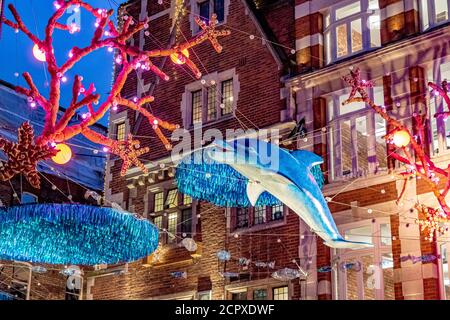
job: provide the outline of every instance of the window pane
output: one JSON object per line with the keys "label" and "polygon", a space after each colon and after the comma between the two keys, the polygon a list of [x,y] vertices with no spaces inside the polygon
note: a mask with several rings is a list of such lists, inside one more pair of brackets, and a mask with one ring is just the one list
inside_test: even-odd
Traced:
{"label": "window pane", "polygon": [[429,28],[430,27],[429,20],[429,19],[428,0],[420,0],[421,10],[420,14],[421,16],[422,29],[425,30]]}
{"label": "window pane", "polygon": [[381,46],[381,36],[380,32],[381,24],[380,15],[375,14],[369,17],[370,40],[370,43],[372,48]]}
{"label": "window pane", "polygon": [[377,274],[378,270],[374,265],[374,258],[372,255],[362,256],[360,261],[361,265],[361,270],[363,278],[363,282],[362,284],[364,296],[364,300],[375,300],[375,290],[379,284],[381,274]]}
{"label": "window pane", "polygon": [[340,133],[341,139],[340,143],[341,149],[341,160],[342,174],[343,176],[351,174],[352,170],[352,149],[351,126],[351,121],[342,121],[340,127]]}
{"label": "window pane", "polygon": [[366,226],[350,229],[345,230],[344,236],[346,240],[351,241],[361,242],[372,243],[372,235],[373,237],[372,230],[372,225],[366,225]]}
{"label": "window pane", "polygon": [[435,11],[436,23],[440,23],[445,21],[448,20],[448,4],[446,0],[434,0]]}
{"label": "window pane", "polygon": [[248,221],[249,209],[247,208],[237,208],[237,223],[236,228],[241,228],[248,227]]}
{"label": "window pane", "polygon": [[283,208],[284,208],[282,204],[280,204],[272,207],[272,220],[279,220],[283,219]]}
{"label": "window pane", "polygon": [[359,19],[351,22],[351,31],[352,53],[358,52],[359,51],[363,49],[362,27],[361,19]]}
{"label": "window pane", "polygon": [[217,101],[216,96],[217,88],[215,85],[208,87],[208,96],[207,117],[207,121],[215,120],[216,118],[216,105]]}
{"label": "window pane", "polygon": [[168,217],[168,226],[167,230],[168,232],[168,236],[169,242],[173,242],[176,241],[177,223],[178,213],[174,212],[176,213],[170,213]]}
{"label": "window pane", "polygon": [[336,20],[339,20],[352,15],[360,12],[361,10],[360,1],[357,1],[341,8],[337,9],[335,13],[336,15]]}
{"label": "window pane", "polygon": [[335,178],[335,171],[334,173],[335,161],[336,157],[335,154],[336,150],[335,146],[334,131],[334,127],[330,127],[329,132],[329,138],[330,144],[329,142],[330,149],[329,153],[330,157],[329,164],[329,176],[331,179]]}
{"label": "window pane", "polygon": [[332,59],[331,48],[331,37],[330,32],[326,32],[325,35],[325,47],[326,63],[328,64],[330,63]]}
{"label": "window pane", "polygon": [[375,114],[375,127],[376,149],[376,153],[378,168],[387,168],[387,151],[386,140],[383,138],[386,134],[386,122],[379,114]]}
{"label": "window pane", "polygon": [[439,153],[439,136],[437,124],[438,119],[434,117],[434,113],[435,115],[437,111],[436,108],[436,99],[432,97],[431,96],[429,106],[430,104],[430,119],[432,134],[432,139],[433,151],[435,155]]}
{"label": "window pane", "polygon": [[163,234],[162,235],[161,231],[163,228],[163,218],[162,216],[158,216],[153,219],[153,224],[158,228],[159,234],[159,240],[160,240],[164,239],[162,238]]}
{"label": "window pane", "polygon": [[199,293],[198,300],[211,300],[211,293],[209,292],[205,292],[207,293]]}
{"label": "window pane", "polygon": [[244,292],[232,293],[232,300],[246,300],[247,298],[247,293],[245,290]]}
{"label": "window pane", "polygon": [[345,24],[341,24],[343,25],[339,25],[336,29],[337,52],[337,57],[339,58],[348,55],[348,48],[347,29],[347,25]]}
{"label": "window pane", "polygon": [[450,300],[450,285],[449,266],[448,253],[446,244],[445,244],[441,246],[441,251],[442,269],[442,273],[443,275],[442,279],[444,287],[445,294],[445,298],[446,300]]}
{"label": "window pane", "polygon": [[176,189],[171,189],[173,190],[169,190],[167,196],[165,205],[169,207],[170,208],[174,208],[178,206],[178,190]]}
{"label": "window pane", "polygon": [[355,123],[356,127],[357,145],[357,155],[358,173],[364,175],[368,173],[369,164],[368,153],[368,146],[369,142],[367,126],[367,116],[357,117]]}
{"label": "window pane", "polygon": [[369,10],[374,10],[379,9],[379,1],[377,0],[369,0],[369,7],[368,5]]}
{"label": "window pane", "polygon": [[117,124],[116,129],[116,138],[118,141],[122,141],[125,140],[125,123],[122,122],[122,123]]}
{"label": "window pane", "polygon": [[288,287],[286,286],[284,287],[274,288],[273,291],[273,300],[289,300],[288,291]]}
{"label": "window pane", "polygon": [[160,193],[156,193],[154,197],[154,212],[158,212],[164,210],[164,193],[162,192],[158,192]]}
{"label": "window pane", "polygon": [[205,1],[198,4],[199,8],[199,14],[201,19],[205,21],[208,21],[209,19],[209,1]]}
{"label": "window pane", "polygon": [[189,235],[192,233],[192,210],[190,209],[186,209],[181,212],[181,223],[180,221],[181,227],[181,232],[186,234]]}
{"label": "window pane", "polygon": [[394,280],[393,257],[392,253],[386,253],[382,255],[382,268],[383,272],[384,292],[384,300],[395,300]]}
{"label": "window pane", "polygon": [[380,225],[381,237],[381,245],[386,246],[390,246],[392,245],[392,241],[391,228],[390,224],[382,224]]}
{"label": "window pane", "polygon": [[192,123],[194,124],[203,122],[202,121],[202,90],[197,90],[199,91],[192,92]]}
{"label": "window pane", "polygon": [[266,212],[266,207],[262,206],[264,207],[255,207],[254,210],[254,223],[255,225],[264,223],[265,222]]}
{"label": "window pane", "polygon": [[188,205],[192,204],[192,197],[186,194],[184,194],[183,197],[183,205]]}
{"label": "window pane", "polygon": [[222,115],[229,114],[232,112],[233,102],[234,97],[233,96],[233,79],[228,79],[230,80],[223,81],[222,84],[222,102],[223,106],[222,111]]}
{"label": "window pane", "polygon": [[267,300],[267,289],[258,289],[253,291],[253,300]]}
{"label": "window pane", "polygon": [[217,16],[217,20],[220,22],[222,22],[224,19],[224,0],[214,0],[214,12],[215,12]]}

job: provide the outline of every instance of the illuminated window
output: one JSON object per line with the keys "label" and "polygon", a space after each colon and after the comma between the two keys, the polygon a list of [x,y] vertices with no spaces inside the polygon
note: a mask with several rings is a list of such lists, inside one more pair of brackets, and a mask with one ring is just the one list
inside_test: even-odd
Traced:
{"label": "illuminated window", "polygon": [[289,300],[288,289],[287,285],[283,287],[273,288],[273,300]]}
{"label": "illuminated window", "polygon": [[237,211],[237,216],[236,214],[237,219],[236,228],[241,228],[248,227],[249,209],[250,208],[238,208]]}
{"label": "illuminated window", "polygon": [[192,197],[186,194],[183,194],[183,205],[188,205],[192,204],[193,199],[192,198]]}
{"label": "illuminated window", "polygon": [[217,99],[216,97],[217,89],[216,85],[211,85],[207,90],[208,97],[207,112],[207,121],[211,121],[216,119],[216,115]]}
{"label": "illuminated window", "polygon": [[27,192],[23,192],[21,196],[21,204],[29,204],[38,203],[38,197],[35,195]]}
{"label": "illuminated window", "polygon": [[207,1],[198,2],[198,8],[199,16],[200,16],[202,20],[207,21],[211,18],[212,13],[215,13],[217,17],[218,22],[224,22],[225,12],[224,0],[205,0]]}
{"label": "illuminated window", "polygon": [[222,115],[230,114],[233,110],[233,98],[234,100],[233,93],[233,79],[223,81],[221,85],[222,87],[222,101],[221,99],[222,107]]}
{"label": "illuminated window", "polygon": [[164,210],[164,192],[159,192],[154,195],[154,212],[158,212]]}
{"label": "illuminated window", "polygon": [[283,219],[284,213],[283,215],[283,210],[284,208],[282,204],[277,205],[273,206],[272,207],[272,216],[271,214],[272,220],[279,220]]}
{"label": "illuminated window", "polygon": [[330,12],[325,15],[325,46],[326,62],[330,63],[342,58],[352,55],[356,53],[368,50],[372,48],[381,46],[380,25],[380,16],[378,0],[358,0],[343,6],[339,4],[331,8]]}
{"label": "illuminated window", "polygon": [[169,208],[174,208],[178,206],[178,190],[176,189],[172,189],[168,191],[166,200],[165,205]]}
{"label": "illuminated window", "polygon": [[420,0],[420,10],[421,22],[422,30],[426,30],[430,28],[449,21],[449,16],[450,0]]}
{"label": "illuminated window", "polygon": [[176,240],[177,227],[178,213],[174,212],[175,213],[170,213],[168,216],[168,225],[167,229],[168,235],[168,242],[171,243],[175,242]]}
{"label": "illuminated window", "polygon": [[199,90],[198,91],[192,92],[192,123],[194,124],[198,123],[202,123],[202,92],[203,91]]}
{"label": "illuminated window", "polygon": [[254,223],[255,225],[264,223],[266,219],[266,207],[262,206],[263,207],[255,207],[254,210]]}
{"label": "illuminated window", "polygon": [[162,216],[158,216],[153,219],[153,221],[154,225],[160,230],[164,229],[163,228],[163,218]]}

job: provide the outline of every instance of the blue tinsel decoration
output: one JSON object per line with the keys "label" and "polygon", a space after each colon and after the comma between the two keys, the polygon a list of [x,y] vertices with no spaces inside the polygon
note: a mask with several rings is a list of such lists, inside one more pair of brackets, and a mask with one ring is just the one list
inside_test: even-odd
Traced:
{"label": "blue tinsel decoration", "polygon": [[0,301],[9,301],[14,300],[14,297],[9,294],[4,292],[0,292]]}
{"label": "blue tinsel decoration", "polygon": [[124,213],[111,208],[64,204],[41,204],[39,205],[22,205],[0,210],[0,259],[53,264],[95,265],[100,264],[114,264],[134,261],[149,255],[158,247],[158,229],[147,220],[138,218],[130,214]]}
{"label": "blue tinsel decoration", "polygon": [[[248,179],[244,176],[228,165],[219,163],[207,156],[207,153],[199,150],[184,158],[178,165],[176,172],[176,179],[178,188],[181,192],[190,196],[195,199],[209,202],[221,207],[250,207],[251,204],[247,196],[246,189]],[[271,206],[280,204],[280,201],[268,192],[263,192],[257,201],[256,206]],[[311,171],[320,187],[322,187],[324,183],[323,175],[319,166],[314,166]]]}

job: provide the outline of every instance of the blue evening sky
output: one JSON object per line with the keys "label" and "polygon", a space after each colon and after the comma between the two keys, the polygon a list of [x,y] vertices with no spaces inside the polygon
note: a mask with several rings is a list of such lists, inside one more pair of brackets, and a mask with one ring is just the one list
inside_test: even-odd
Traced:
{"label": "blue evening sky", "polygon": [[[8,26],[3,25],[0,43],[0,79],[18,85],[27,86],[21,75],[25,70],[31,74],[38,88],[44,96],[48,96],[47,76],[45,71],[45,64],[35,59],[32,54],[33,43],[21,32],[17,34]],[[62,85],[62,93],[61,106],[67,107],[71,99],[72,79],[77,74],[82,75],[84,79],[83,83],[87,88],[90,83],[94,83],[98,92],[104,99],[110,90],[112,74],[112,55],[105,48],[88,56],[82,60],[72,69],[67,74],[69,81]],[[38,35],[42,40],[47,22],[54,11],[53,0],[5,0],[5,14],[8,19],[14,20],[7,7],[8,3],[13,3],[30,31]],[[80,18],[81,32],[73,34],[57,30],[54,35],[54,49],[59,66],[67,59],[70,49],[74,46],[83,47],[89,44],[94,31],[95,19],[86,11],[80,9]],[[101,8],[110,9],[110,2],[116,12],[117,4],[122,1],[87,0],[92,6]],[[59,22],[65,23],[72,14],[66,13]],[[107,126],[108,114],[100,122]],[[19,77],[15,77],[15,73],[20,73]]]}

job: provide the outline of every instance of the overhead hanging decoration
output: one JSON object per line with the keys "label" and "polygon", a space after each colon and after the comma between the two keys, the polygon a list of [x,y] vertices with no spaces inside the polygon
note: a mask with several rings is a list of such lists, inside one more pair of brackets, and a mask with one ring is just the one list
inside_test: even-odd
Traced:
{"label": "overhead hanging decoration", "polygon": [[277,271],[272,273],[272,278],[273,278],[280,281],[290,281],[294,279],[298,278],[302,275],[300,271],[295,269],[285,268],[284,269],[278,270]]}
{"label": "overhead hanging decoration", "polygon": [[10,301],[14,300],[14,298],[11,294],[4,292],[0,292],[0,301]]}
{"label": "overhead hanging decoration", "polygon": [[[33,54],[40,61],[46,61],[46,67],[50,76],[49,98],[44,97],[39,91],[29,73],[25,72],[23,76],[29,88],[17,86],[16,91],[26,96],[32,107],[40,106],[45,112],[44,128],[40,135],[26,146],[21,146],[19,155],[26,160],[33,160],[32,164],[54,157],[58,163],[67,161],[67,154],[55,157],[54,146],[63,143],[80,134],[95,143],[103,145],[105,149],[119,156],[124,162],[121,173],[124,176],[129,167],[134,165],[145,171],[144,164],[137,158],[150,150],[146,147],[139,148],[139,141],[132,139],[131,134],[126,142],[117,141],[98,133],[90,128],[101,119],[110,109],[127,108],[143,115],[148,121],[166,149],[171,150],[172,146],[161,129],[174,132],[179,126],[162,120],[150,112],[146,106],[155,100],[153,96],[144,96],[130,100],[120,95],[130,75],[138,69],[152,72],[166,82],[170,77],[153,64],[152,60],[163,57],[176,57],[174,63],[183,62],[194,74],[197,79],[203,76],[189,56],[189,49],[206,41],[210,42],[218,54],[223,50],[217,38],[230,35],[230,30],[216,30],[217,18],[214,14],[207,24],[196,16],[195,20],[201,30],[195,37],[165,50],[158,49],[146,51],[130,45],[128,40],[148,27],[149,19],[135,23],[133,18],[124,16],[119,28],[111,21],[114,11],[96,8],[81,0],[59,0],[54,2],[56,11],[48,21],[45,31],[45,37],[42,41],[28,29],[13,4],[7,5],[15,21],[7,19],[4,15],[0,16],[1,22],[16,30],[23,32],[33,43]],[[61,84],[68,81],[67,74],[81,59],[100,49],[107,49],[111,52],[116,52],[117,75],[108,96],[100,103],[100,95],[95,92],[95,85],[83,86],[83,76],[76,75],[73,80],[72,99],[62,116],[58,118],[61,102]],[[53,36],[55,29],[73,34],[81,30],[76,24],[63,24],[58,22],[70,6],[76,6],[89,12],[96,20],[94,33],[89,45],[83,48],[73,47],[69,52],[67,60],[60,65],[57,64],[53,43]],[[39,188],[39,180],[36,176],[35,166],[19,167],[10,170],[5,174],[0,175],[0,181],[7,181],[17,174],[22,173],[29,176],[34,187]],[[36,149],[50,151],[41,153],[39,157],[28,159],[29,155],[27,151],[28,146],[32,146],[30,152]],[[88,107],[88,112],[78,121],[76,117],[78,110]]]}
{"label": "overhead hanging decoration", "polygon": [[320,166],[323,162],[322,158],[311,152],[301,150],[291,151],[281,148],[277,145],[260,140],[247,138],[242,138],[227,142],[219,140],[182,158],[176,169],[176,179],[178,188],[183,194],[187,194],[193,198],[199,200],[207,201],[222,207],[229,207],[272,206],[281,203],[285,204],[296,213],[323,239],[328,246],[336,248],[350,248],[371,247],[371,244],[345,240],[339,233],[325,199],[321,191],[324,181]]}
{"label": "overhead hanging decoration", "polygon": [[39,263],[74,265],[116,264],[134,261],[150,255],[158,247],[158,229],[147,220],[109,208],[80,205],[58,204],[19,205],[6,209],[0,209],[0,259]]}
{"label": "overhead hanging decoration", "polygon": [[[431,242],[435,237],[435,231],[442,232],[441,223],[449,220],[450,214],[450,208],[447,203],[446,197],[450,189],[450,165],[445,168],[439,168],[428,155],[426,141],[427,134],[425,129],[428,118],[428,111],[427,107],[413,115],[415,125],[416,133],[412,134],[408,128],[400,121],[390,116],[387,112],[385,107],[375,104],[370,98],[367,89],[374,86],[374,82],[361,79],[361,72],[359,68],[352,68],[349,75],[344,76],[343,80],[348,83],[351,88],[351,92],[349,97],[342,105],[346,105],[353,102],[364,102],[387,122],[387,126],[390,130],[384,138],[387,142],[396,146],[398,152],[390,152],[389,157],[398,161],[406,166],[406,170],[400,174],[404,180],[403,190],[399,198],[403,196],[405,188],[409,178],[418,178],[425,182],[436,198],[440,206],[440,210],[426,209],[424,214],[424,218],[420,218],[416,221],[421,227],[422,231],[428,228],[429,232],[428,238]],[[435,118],[442,118],[446,119],[450,114],[450,98],[448,88],[448,82],[445,80],[439,85],[432,82],[427,83],[435,97],[440,97],[447,105],[449,111],[439,112],[434,115]],[[440,182],[444,182],[440,187]]]}

